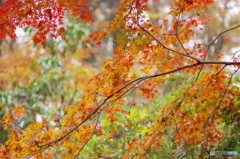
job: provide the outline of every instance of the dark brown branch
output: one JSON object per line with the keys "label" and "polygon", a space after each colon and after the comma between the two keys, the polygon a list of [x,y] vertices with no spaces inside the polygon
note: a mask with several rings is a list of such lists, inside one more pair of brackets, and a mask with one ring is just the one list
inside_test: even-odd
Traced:
{"label": "dark brown branch", "polygon": [[206,46],[210,46],[214,43],[215,43],[216,40],[223,34],[230,31],[235,29],[239,27],[240,27],[240,25],[238,25],[234,27],[226,30],[224,31],[219,34],[218,35],[213,41],[206,45]]}
{"label": "dark brown branch", "polygon": [[[144,28],[142,27],[138,24],[139,28],[143,30],[145,32],[151,37],[159,44],[165,49],[166,49],[173,52],[181,55],[192,59],[196,61],[200,61],[199,60],[187,54],[182,53],[180,52],[167,47],[168,46],[166,46],[155,37],[148,31]],[[175,36],[177,35],[175,34],[174,34]]]}
{"label": "dark brown branch", "polygon": [[217,76],[221,73],[221,71],[228,65],[225,65],[214,75]]}
{"label": "dark brown branch", "polygon": [[[116,91],[112,94],[106,97],[106,99],[92,112],[80,123],[74,128],[64,135],[58,139],[49,143],[42,145],[37,146],[40,147],[50,147],[48,146],[52,143],[56,143],[62,140],[66,137],[73,133],[76,130],[88,120],[92,117],[100,110],[103,105],[105,105],[103,109],[105,108],[114,101],[121,98],[123,96],[133,88],[139,83],[147,79],[153,78],[169,74],[177,72],[181,70],[182,70],[193,67],[206,64],[215,64],[234,65],[240,65],[240,62],[234,62],[216,61],[198,61],[198,62],[188,65],[182,67],[169,71],[157,74],[145,76],[138,78],[129,82]],[[132,84],[132,86],[131,87],[114,99],[109,102],[108,101],[115,95],[119,93],[125,89]]]}

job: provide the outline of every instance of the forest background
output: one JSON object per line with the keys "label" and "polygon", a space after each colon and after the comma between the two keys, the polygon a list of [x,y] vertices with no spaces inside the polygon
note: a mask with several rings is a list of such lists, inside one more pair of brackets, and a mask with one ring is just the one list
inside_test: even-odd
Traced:
{"label": "forest background", "polygon": [[[239,87],[240,77],[239,69],[240,49],[239,45],[240,23],[240,2],[236,0],[227,1],[193,0],[162,0],[158,1],[138,0],[121,1],[115,0],[95,0],[83,1],[74,8],[73,1],[48,1],[53,6],[48,6],[46,1],[37,2],[25,0],[23,5],[10,0],[6,3],[1,0],[0,63],[0,101],[1,105],[0,152],[0,157],[11,158],[128,158],[200,158],[209,157],[211,151],[239,151],[239,117],[240,95]],[[17,13],[13,12],[20,6],[25,8]],[[18,21],[12,21],[19,16],[24,18]],[[5,10],[11,8],[12,14]],[[226,156],[212,156],[217,158]],[[42,10],[41,15],[37,10]]]}

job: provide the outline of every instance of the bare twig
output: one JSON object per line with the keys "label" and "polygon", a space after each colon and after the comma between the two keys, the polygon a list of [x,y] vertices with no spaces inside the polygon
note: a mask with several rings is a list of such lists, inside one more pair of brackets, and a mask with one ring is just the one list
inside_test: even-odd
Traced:
{"label": "bare twig", "polygon": [[230,31],[235,29],[239,27],[240,27],[240,25],[238,25],[236,26],[231,28],[221,32],[221,33],[218,34],[218,35],[213,41],[206,45],[206,46],[210,46],[214,43],[215,43],[216,40],[223,34]]}
{"label": "bare twig", "polygon": [[166,46],[155,37],[148,31],[140,25],[138,24],[137,24],[139,28],[145,32],[151,37],[159,44],[165,49],[173,52],[181,55],[192,59],[196,61],[200,61],[199,60],[187,54],[182,53],[180,52],[167,47],[168,46]]}
{"label": "bare twig", "polygon": [[216,76],[220,74],[221,72],[227,65],[225,65],[214,75]]}

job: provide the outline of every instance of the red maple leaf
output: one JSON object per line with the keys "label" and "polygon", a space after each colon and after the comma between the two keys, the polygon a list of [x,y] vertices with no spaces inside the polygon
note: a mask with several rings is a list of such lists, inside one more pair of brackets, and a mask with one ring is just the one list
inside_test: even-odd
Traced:
{"label": "red maple leaf", "polygon": [[101,46],[103,43],[100,41],[96,42],[96,44],[97,46]]}

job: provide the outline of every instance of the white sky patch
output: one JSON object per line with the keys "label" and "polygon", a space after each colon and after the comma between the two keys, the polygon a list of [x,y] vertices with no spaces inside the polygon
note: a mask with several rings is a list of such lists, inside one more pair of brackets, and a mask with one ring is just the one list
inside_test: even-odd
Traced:
{"label": "white sky patch", "polygon": [[36,114],[36,121],[39,122],[39,123],[43,121],[43,116],[39,114]]}
{"label": "white sky patch", "polygon": [[24,28],[20,28],[18,27],[15,32],[16,36],[17,34],[17,40],[16,38],[17,43],[19,43],[20,44],[25,42],[29,40],[26,39],[26,34],[23,29]]}

